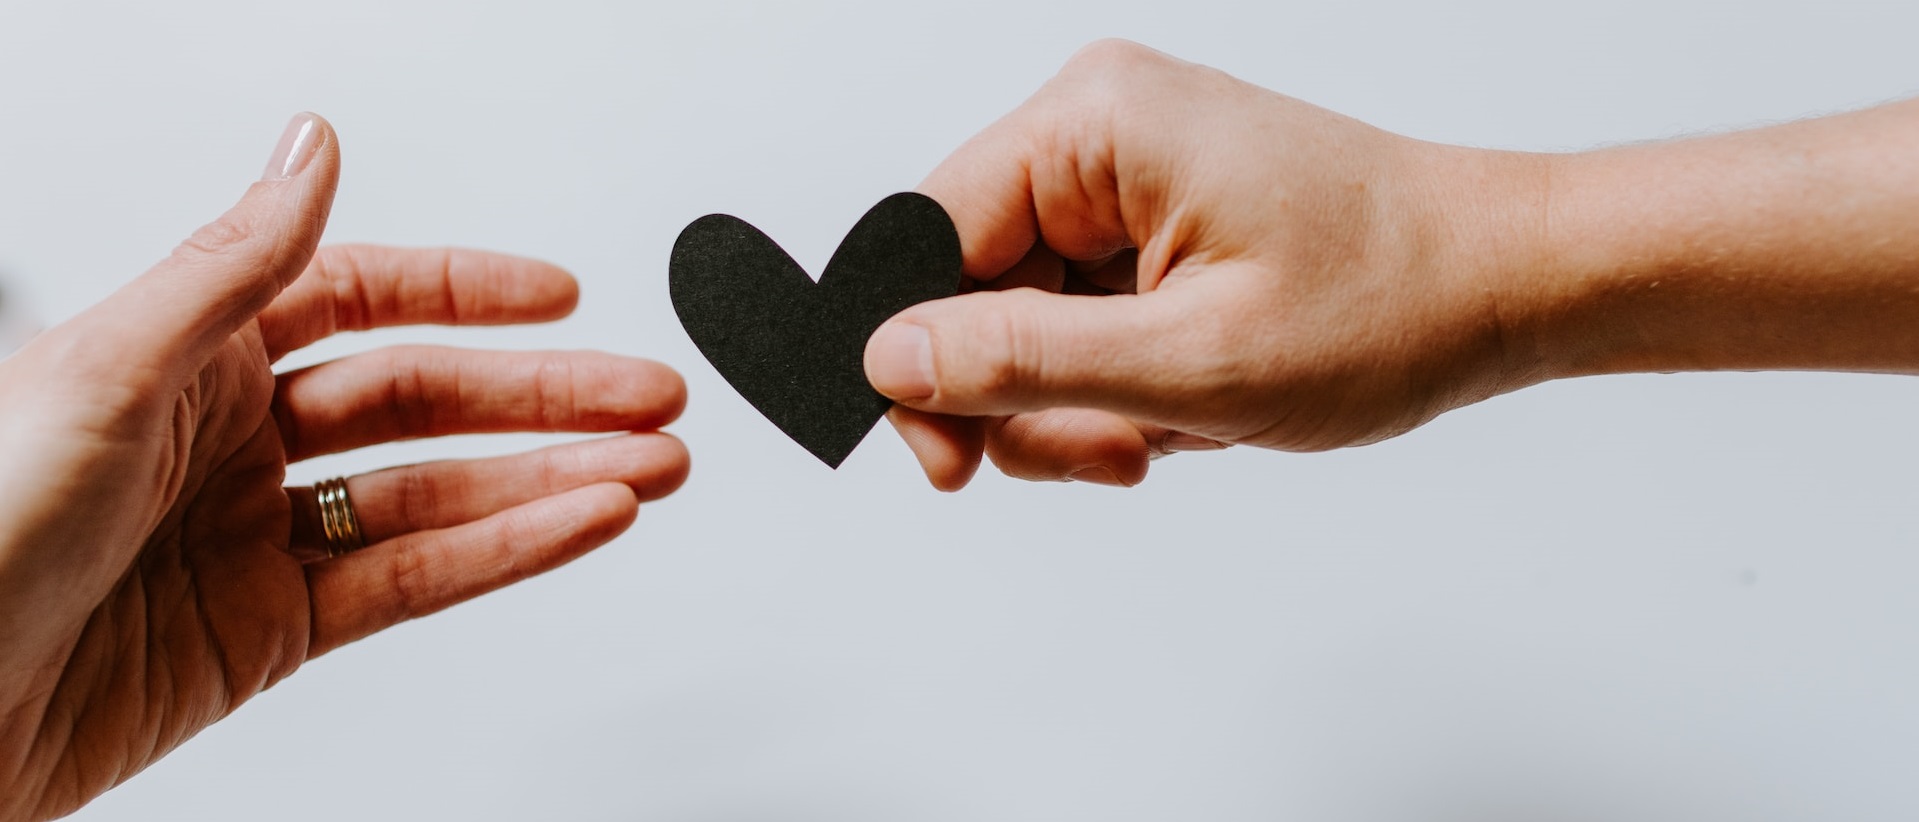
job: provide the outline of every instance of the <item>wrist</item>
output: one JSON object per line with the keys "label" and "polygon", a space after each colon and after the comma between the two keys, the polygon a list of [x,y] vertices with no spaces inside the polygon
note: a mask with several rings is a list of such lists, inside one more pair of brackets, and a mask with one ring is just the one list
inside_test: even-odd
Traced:
{"label": "wrist", "polygon": [[1486,395],[1509,392],[1559,376],[1553,324],[1570,296],[1543,286],[1541,273],[1555,266],[1548,222],[1553,156],[1424,144],[1421,164],[1437,173],[1428,175],[1424,208],[1429,237],[1429,267],[1451,285],[1446,290],[1469,320],[1466,332],[1484,340],[1473,347],[1479,360],[1469,366]]}

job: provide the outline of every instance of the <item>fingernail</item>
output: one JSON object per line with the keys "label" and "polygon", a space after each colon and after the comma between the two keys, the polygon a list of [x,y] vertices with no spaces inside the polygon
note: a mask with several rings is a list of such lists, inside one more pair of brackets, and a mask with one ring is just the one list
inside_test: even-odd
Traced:
{"label": "fingernail", "polygon": [[1112,470],[1103,466],[1096,466],[1079,470],[1068,476],[1071,480],[1116,487],[1127,487]]}
{"label": "fingernail", "polygon": [[264,170],[262,180],[275,181],[291,179],[302,172],[315,154],[321,140],[318,116],[304,112],[294,116],[287,126]]}
{"label": "fingernail", "polygon": [[882,326],[869,341],[868,378],[879,392],[894,399],[909,400],[929,398],[934,394],[933,355],[929,332],[924,327],[906,322],[889,322]]}
{"label": "fingernail", "polygon": [[1162,442],[1163,450],[1170,452],[1210,451],[1223,449],[1229,447],[1227,443],[1186,433],[1177,432],[1168,435]]}

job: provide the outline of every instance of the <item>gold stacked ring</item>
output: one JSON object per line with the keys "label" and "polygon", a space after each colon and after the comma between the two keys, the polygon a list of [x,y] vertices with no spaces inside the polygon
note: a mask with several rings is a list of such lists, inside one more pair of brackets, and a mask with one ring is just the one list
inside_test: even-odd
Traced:
{"label": "gold stacked ring", "polygon": [[340,557],[363,548],[365,544],[359,521],[348,494],[344,477],[322,481],[314,486],[320,512],[322,534],[328,558]]}

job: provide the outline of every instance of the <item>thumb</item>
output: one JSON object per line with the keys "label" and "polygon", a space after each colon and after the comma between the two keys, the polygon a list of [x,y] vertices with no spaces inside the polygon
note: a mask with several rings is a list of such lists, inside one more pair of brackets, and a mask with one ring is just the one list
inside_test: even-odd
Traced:
{"label": "thumb", "polygon": [[142,363],[168,374],[196,373],[221,345],[261,311],[306,268],[319,243],[337,186],[339,159],[337,138],[329,123],[316,115],[303,113],[290,120],[262,176],[232,209],[188,238],[165,260],[77,318],[70,331],[100,356]]}
{"label": "thumb", "polygon": [[907,407],[936,413],[966,416],[999,416],[1058,407],[1099,408],[1154,422],[1191,416],[1192,405],[1218,386],[1220,323],[1207,321],[1221,312],[1200,310],[1205,290],[1197,281],[1140,295],[1085,296],[1056,294],[1029,288],[974,293],[918,304],[883,324],[868,341],[864,357],[865,371],[876,390]]}

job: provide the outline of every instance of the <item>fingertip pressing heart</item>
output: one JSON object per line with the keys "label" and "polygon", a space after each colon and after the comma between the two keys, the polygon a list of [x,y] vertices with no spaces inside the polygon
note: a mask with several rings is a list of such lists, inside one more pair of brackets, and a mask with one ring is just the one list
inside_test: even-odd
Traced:
{"label": "fingertip pressing heart", "polygon": [[865,349],[865,367],[868,378],[880,393],[897,401],[910,401],[930,398],[936,390],[931,335],[925,327],[911,322],[895,319],[883,324],[869,341]]}

